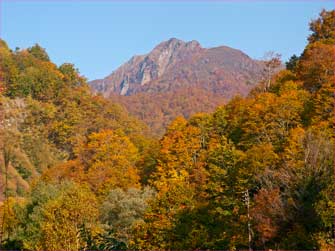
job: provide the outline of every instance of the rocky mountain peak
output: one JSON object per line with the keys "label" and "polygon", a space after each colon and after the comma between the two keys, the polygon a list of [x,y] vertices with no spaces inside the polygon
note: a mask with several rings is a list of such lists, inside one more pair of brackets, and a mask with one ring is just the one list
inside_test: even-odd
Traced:
{"label": "rocky mountain peak", "polygon": [[157,51],[161,52],[168,51],[174,52],[182,50],[198,50],[202,48],[199,42],[194,40],[187,42],[184,41],[176,38],[170,38],[169,40],[162,42],[155,47],[152,52],[153,53]]}
{"label": "rocky mountain peak", "polygon": [[241,51],[224,46],[206,49],[201,46],[199,42],[194,40],[186,42],[176,38],[172,38],[162,42],[155,47],[152,51],[147,54],[133,57],[126,63],[120,67],[110,75],[101,80],[95,80],[90,83],[94,90],[102,93],[107,97],[116,94],[127,96],[142,92],[163,92],[173,90],[180,87],[191,86],[200,86],[215,93],[222,93],[226,97],[231,97],[235,93],[246,94],[257,80],[257,76],[261,70],[259,62],[253,60]]}

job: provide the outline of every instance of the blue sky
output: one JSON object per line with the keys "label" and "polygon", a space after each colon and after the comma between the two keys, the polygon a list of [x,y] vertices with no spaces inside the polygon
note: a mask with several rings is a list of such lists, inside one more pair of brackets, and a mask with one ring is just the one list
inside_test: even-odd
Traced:
{"label": "blue sky", "polygon": [[81,73],[91,80],[104,77],[135,54],[143,54],[148,52],[160,42],[175,37],[186,41],[193,40],[199,41],[203,47],[213,47],[221,45],[225,45],[242,50],[253,58],[260,59],[266,51],[274,51],[282,54],[285,61],[293,54],[300,54],[306,44],[306,38],[309,34],[308,23],[317,17],[322,8],[334,9],[333,1],[225,1],[156,1],[152,0],[148,1],[74,1],[59,1],[1,0],[1,18],[0,33],[11,48],[19,47],[25,48],[37,43],[46,49],[52,60],[58,64],[65,62],[74,63]]}

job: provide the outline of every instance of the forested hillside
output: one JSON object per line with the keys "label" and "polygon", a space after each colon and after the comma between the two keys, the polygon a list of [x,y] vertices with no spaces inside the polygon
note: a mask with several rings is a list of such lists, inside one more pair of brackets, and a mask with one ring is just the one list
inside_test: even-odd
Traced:
{"label": "forested hillside", "polygon": [[[0,121],[0,160],[1,168],[0,241],[1,249],[36,250],[89,250],[134,249],[138,250],[247,249],[334,250],[334,66],[334,28],[335,11],[322,11],[319,18],[310,23],[311,33],[306,47],[300,56],[293,56],[286,64],[286,68],[261,81],[246,97],[236,97],[211,113],[199,113],[188,119],[178,117],[167,127],[164,135],[159,139],[153,138],[144,123],[134,118],[114,100],[92,94],[86,81],[72,64],[66,63],[58,67],[51,62],[45,50],[38,45],[25,49],[10,50],[3,40],[0,44]],[[174,102],[178,110],[183,101]]]}

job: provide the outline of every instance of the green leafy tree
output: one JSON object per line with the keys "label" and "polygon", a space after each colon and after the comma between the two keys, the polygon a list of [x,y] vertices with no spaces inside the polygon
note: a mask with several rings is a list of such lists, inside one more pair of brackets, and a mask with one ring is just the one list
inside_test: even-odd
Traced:
{"label": "green leafy tree", "polygon": [[87,188],[68,182],[64,182],[57,185],[40,183],[33,189],[30,200],[24,208],[25,212],[21,221],[22,226],[23,248],[27,249],[62,250],[79,250],[85,244],[80,234],[80,229],[84,226],[94,232],[96,228],[98,213],[95,196]]}
{"label": "green leafy tree", "polygon": [[40,46],[39,44],[35,44],[35,45],[29,48],[28,47],[28,52],[36,58],[42,61],[50,61],[49,57],[45,49]]}
{"label": "green leafy tree", "polygon": [[147,187],[142,190],[134,188],[130,188],[126,191],[119,188],[110,191],[108,195],[103,202],[100,211],[100,218],[102,223],[106,225],[106,231],[113,232],[113,236],[117,242],[121,242],[125,243],[128,248],[133,245],[132,241],[133,237],[132,234],[133,228],[137,225],[142,223],[143,221],[144,214],[147,209],[149,200],[153,199],[155,193],[153,189]]}

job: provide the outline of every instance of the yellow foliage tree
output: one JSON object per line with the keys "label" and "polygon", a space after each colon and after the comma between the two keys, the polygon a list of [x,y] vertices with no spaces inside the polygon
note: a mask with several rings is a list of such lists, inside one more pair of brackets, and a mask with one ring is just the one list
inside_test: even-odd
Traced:
{"label": "yellow foliage tree", "polygon": [[110,190],[118,187],[125,189],[131,187],[140,187],[138,171],[135,165],[138,158],[138,150],[129,139],[121,131],[103,130],[100,132],[91,134],[88,138],[88,142],[84,144],[81,150],[79,150],[79,159],[87,171],[87,180],[95,192],[99,194],[106,194]]}

